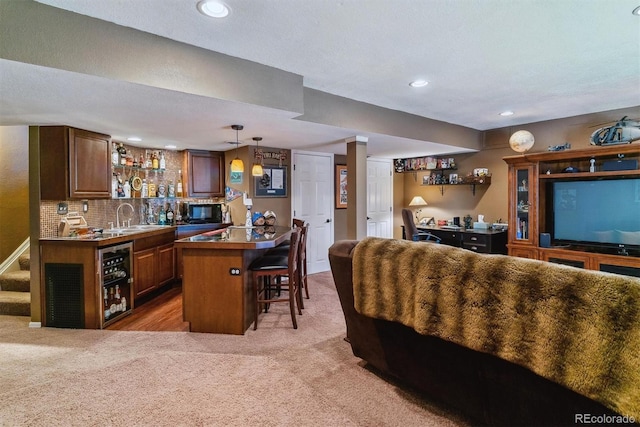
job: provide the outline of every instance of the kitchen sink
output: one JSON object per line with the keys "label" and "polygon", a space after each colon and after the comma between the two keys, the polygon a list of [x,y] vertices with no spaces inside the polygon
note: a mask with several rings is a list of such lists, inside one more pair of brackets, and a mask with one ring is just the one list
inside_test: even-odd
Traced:
{"label": "kitchen sink", "polygon": [[103,230],[103,234],[127,234],[136,233],[158,229],[164,228],[166,226],[151,224],[142,224],[138,225],[133,225],[129,227],[119,228],[115,228],[107,229]]}

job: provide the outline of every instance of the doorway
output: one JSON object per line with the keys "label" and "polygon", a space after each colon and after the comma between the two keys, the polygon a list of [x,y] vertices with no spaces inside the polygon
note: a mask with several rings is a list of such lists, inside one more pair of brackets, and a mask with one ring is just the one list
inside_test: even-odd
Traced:
{"label": "doorway", "polygon": [[292,218],[300,218],[309,224],[307,243],[307,253],[308,273],[312,274],[329,270],[328,251],[334,240],[334,226],[333,175],[333,153],[321,153],[293,151],[292,156],[293,165],[292,176]]}
{"label": "doorway", "polygon": [[367,236],[371,236],[385,238],[392,238],[393,211],[392,186],[392,162],[388,159],[380,159],[368,158],[367,163]]}

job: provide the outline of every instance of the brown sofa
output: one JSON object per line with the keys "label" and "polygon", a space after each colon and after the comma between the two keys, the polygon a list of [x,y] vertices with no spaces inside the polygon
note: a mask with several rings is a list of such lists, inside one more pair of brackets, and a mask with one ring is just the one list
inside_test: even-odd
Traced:
{"label": "brown sofa", "polygon": [[[375,368],[426,394],[429,398],[461,412],[479,424],[512,426],[523,425],[548,426],[577,425],[576,414],[615,416],[620,415],[597,402],[540,376],[524,367],[487,353],[474,350],[437,337],[418,333],[412,328],[397,322],[368,317],[358,313],[354,307],[353,253],[358,241],[344,240],[334,243],[329,250],[329,258],[333,276],[346,321],[347,337],[354,354]],[[427,243],[410,243],[414,245],[434,245]]]}

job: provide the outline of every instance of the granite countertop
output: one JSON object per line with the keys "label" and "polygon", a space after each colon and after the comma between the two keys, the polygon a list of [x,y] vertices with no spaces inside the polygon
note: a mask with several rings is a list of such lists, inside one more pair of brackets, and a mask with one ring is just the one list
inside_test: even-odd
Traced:
{"label": "granite countertop", "polygon": [[177,247],[188,248],[225,249],[264,249],[274,247],[286,240],[289,236],[292,228],[283,226],[261,226],[253,227],[231,226],[226,228],[208,232],[178,240],[175,243]]}
{"label": "granite countertop", "polygon": [[138,225],[129,227],[116,229],[107,229],[100,233],[91,233],[70,237],[62,237],[40,238],[40,242],[60,242],[84,244],[98,246],[104,246],[131,241],[137,239],[162,234],[172,230],[175,234],[176,226],[146,225]]}

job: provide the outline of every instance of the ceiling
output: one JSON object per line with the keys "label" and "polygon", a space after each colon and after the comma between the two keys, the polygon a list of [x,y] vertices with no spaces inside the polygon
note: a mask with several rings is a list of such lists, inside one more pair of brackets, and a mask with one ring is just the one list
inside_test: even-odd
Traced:
{"label": "ceiling", "polygon": [[[304,87],[392,110],[477,130],[492,129],[640,105],[640,16],[631,15],[640,0],[396,0],[285,0],[257,1],[225,0],[232,13],[221,21],[205,17],[196,10],[196,0],[39,0],[44,4],[301,75]],[[253,136],[262,136],[265,146],[346,154],[345,139],[356,135],[368,137],[367,151],[374,156],[391,158],[470,151],[454,141],[432,140],[404,136],[399,132],[315,123],[272,108],[212,98],[22,62],[0,59],[0,125],[63,124],[106,132],[119,139],[132,135],[143,137],[141,145],[154,146],[174,144],[181,148],[230,149],[236,133],[228,127],[235,122],[246,126],[239,139],[248,144]],[[419,78],[430,81],[424,88],[411,88],[408,83]],[[511,109],[515,114],[504,118],[498,113]]]}

